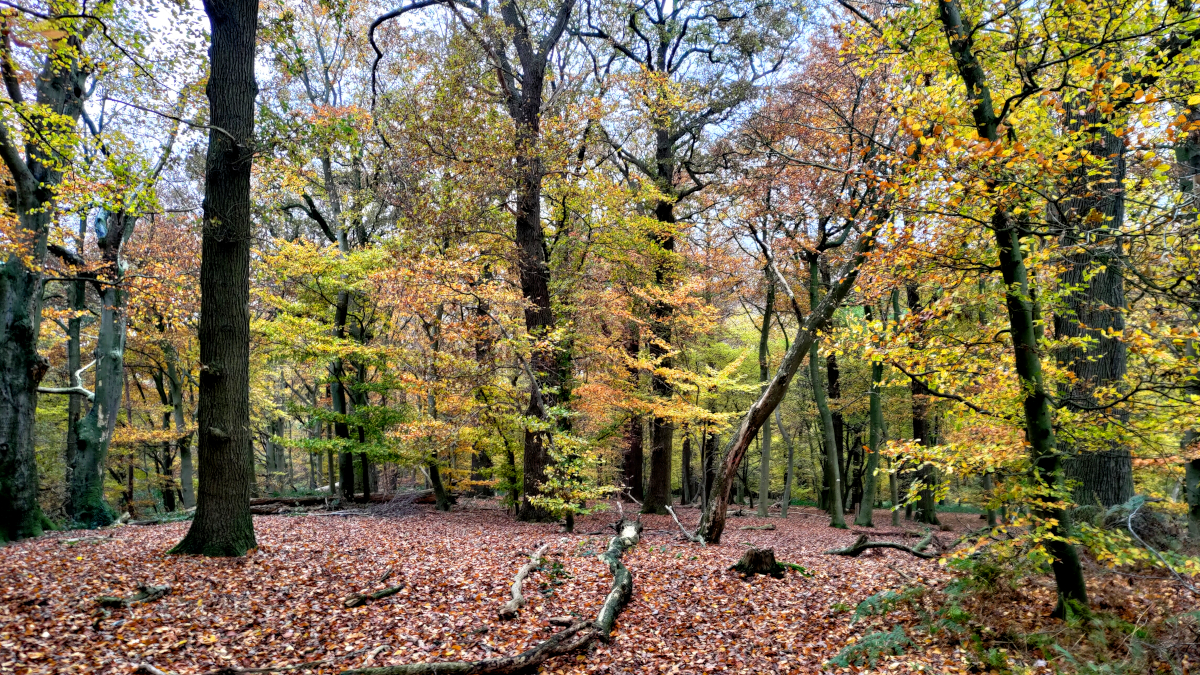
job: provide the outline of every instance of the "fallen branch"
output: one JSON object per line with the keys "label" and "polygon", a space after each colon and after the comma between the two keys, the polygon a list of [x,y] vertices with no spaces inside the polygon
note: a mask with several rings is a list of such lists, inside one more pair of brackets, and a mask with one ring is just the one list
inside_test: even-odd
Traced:
{"label": "fallen branch", "polygon": [[773,524],[763,524],[765,525],[751,526],[744,526],[737,528],[740,530],[761,530],[765,531],[776,530],[776,526]]}
{"label": "fallen branch", "polygon": [[582,650],[596,640],[607,640],[619,613],[632,596],[632,576],[621,562],[622,554],[639,541],[642,530],[641,521],[622,521],[617,526],[618,534],[611,540],[607,550],[598,557],[608,564],[613,577],[613,584],[595,621],[577,623],[518,655],[467,662],[418,663],[393,666],[353,669],[344,671],[339,675],[440,675],[447,674],[470,675],[506,675],[522,672],[532,672],[549,658]]}
{"label": "fallen branch", "polygon": [[402,590],[406,586],[402,582],[401,584],[371,593],[365,594],[353,593],[347,596],[343,602],[344,607],[349,608],[359,607],[373,601],[385,598],[395,594]]}
{"label": "fallen branch", "polygon": [[168,594],[171,590],[170,586],[156,586],[144,584],[138,584],[139,593],[131,596],[122,597],[116,596],[98,596],[95,600],[100,607],[127,607],[133,604],[142,603],[150,603]]}
{"label": "fallen branch", "polygon": [[891,542],[870,542],[866,534],[861,535],[851,546],[843,549],[833,549],[825,551],[824,554],[841,555],[855,558],[867,550],[877,548],[887,548],[904,551],[922,559],[934,559],[937,555],[923,552],[933,540],[932,530],[923,540],[913,547],[909,547],[902,544]]}
{"label": "fallen branch", "polygon": [[540,565],[544,553],[549,546],[549,543],[545,543],[532,554],[529,562],[522,566],[514,578],[511,588],[511,598],[498,612],[500,619],[511,619],[517,616],[520,608],[525,605],[525,599],[522,593],[522,586],[524,581],[533,570]]}
{"label": "fallen branch", "polygon": [[678,518],[673,508],[669,505],[665,507],[668,511],[678,526],[684,538],[695,543],[698,543],[704,546],[705,542],[702,536],[698,532],[689,533],[684,527]]}

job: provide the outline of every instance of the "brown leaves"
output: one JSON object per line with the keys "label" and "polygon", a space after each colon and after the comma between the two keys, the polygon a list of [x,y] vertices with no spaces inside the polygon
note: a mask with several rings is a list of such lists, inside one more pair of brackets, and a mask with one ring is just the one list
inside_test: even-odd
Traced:
{"label": "brown leaves", "polygon": [[[175,675],[200,673],[223,667],[257,667],[327,661],[332,664],[309,672],[327,673],[365,665],[380,666],[427,661],[474,660],[519,653],[551,636],[565,620],[593,617],[611,588],[612,576],[597,556],[607,545],[607,536],[561,535],[558,526],[515,523],[500,510],[480,508],[441,514],[422,506],[421,516],[402,520],[273,516],[255,518],[260,550],[246,558],[230,560],[165,555],[165,551],[182,536],[185,523],[119,530],[119,537],[84,546],[59,546],[77,532],[7,546],[0,576],[0,672],[47,673],[79,669],[95,673],[128,673],[142,661]],[[747,524],[776,524],[777,531],[746,530],[741,537],[813,572],[811,579],[789,570],[781,580],[759,577],[748,583],[726,570],[745,550],[739,543],[704,547],[680,541],[669,516],[645,516],[644,540],[623,558],[634,579],[634,598],[618,620],[611,640],[580,661],[574,655],[550,660],[547,673],[755,672],[760,673],[814,672],[851,637],[872,630],[867,625],[849,627],[847,616],[830,608],[840,602],[851,607],[869,595],[907,582],[888,565],[915,579],[941,578],[937,565],[897,552],[853,560],[820,555],[823,549],[851,544],[854,534],[825,527],[826,519],[810,509],[794,509],[790,520],[746,520]],[[115,609],[94,628],[95,596],[140,584],[171,585],[172,593],[154,603]],[[498,621],[495,608],[507,599],[513,576],[541,542],[552,542],[545,561],[523,584],[527,605],[515,621]],[[363,606],[343,607],[348,590],[367,593],[403,588]],[[612,515],[603,513],[579,519],[579,531],[601,531]],[[922,654],[909,654],[903,660],[923,660]]]}

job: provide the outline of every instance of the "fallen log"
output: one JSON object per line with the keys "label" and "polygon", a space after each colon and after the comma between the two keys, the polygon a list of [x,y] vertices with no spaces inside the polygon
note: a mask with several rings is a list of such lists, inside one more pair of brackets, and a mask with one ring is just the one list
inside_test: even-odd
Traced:
{"label": "fallen log", "polygon": [[100,607],[127,607],[133,604],[152,602],[168,594],[171,590],[170,586],[156,586],[144,584],[138,584],[139,593],[129,596],[122,597],[118,596],[98,596],[95,600]]}
{"label": "fallen log", "polygon": [[933,540],[933,534],[931,530],[923,540],[913,547],[909,547],[902,544],[891,542],[870,542],[866,534],[860,535],[856,541],[849,547],[842,549],[833,549],[823,552],[826,554],[856,557],[867,550],[879,548],[888,548],[906,552],[923,559],[934,559],[937,555],[923,552]]}
{"label": "fallen log", "polygon": [[737,528],[740,530],[756,530],[769,531],[776,530],[776,525],[768,523],[768,524],[753,526],[744,526]]}
{"label": "fallen log", "polygon": [[545,551],[549,547],[549,543],[544,543],[531,556],[530,561],[521,567],[515,577],[511,586],[511,599],[505,603],[498,613],[500,619],[505,620],[514,618],[519,614],[519,609],[525,605],[525,599],[522,593],[522,586],[524,581],[530,573],[540,565]]}

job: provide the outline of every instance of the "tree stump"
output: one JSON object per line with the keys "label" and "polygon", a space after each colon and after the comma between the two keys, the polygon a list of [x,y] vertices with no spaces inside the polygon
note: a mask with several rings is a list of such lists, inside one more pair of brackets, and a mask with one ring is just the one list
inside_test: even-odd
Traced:
{"label": "tree stump", "polygon": [[776,561],[773,549],[761,549],[752,547],[745,552],[739,562],[730,568],[746,576],[751,576],[757,574],[768,575],[778,579],[783,577],[785,568]]}

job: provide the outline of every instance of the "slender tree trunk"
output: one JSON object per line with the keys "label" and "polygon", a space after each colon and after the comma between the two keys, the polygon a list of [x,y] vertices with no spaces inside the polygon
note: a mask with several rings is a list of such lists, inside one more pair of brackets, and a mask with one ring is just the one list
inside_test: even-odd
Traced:
{"label": "slender tree trunk", "polygon": [[691,493],[692,481],[691,469],[692,457],[691,435],[687,424],[685,423],[682,428],[681,463],[681,504],[690,504],[693,496]]}
{"label": "slender tree trunk", "polygon": [[867,457],[863,480],[864,484],[862,503],[855,520],[857,526],[873,527],[873,516],[874,502],[877,491],[876,471],[879,467],[880,450],[882,443],[883,416],[881,398],[881,385],[883,370],[882,362],[876,361],[871,364],[871,388],[869,394],[869,438],[870,450]]}
{"label": "slender tree trunk", "polygon": [[781,437],[787,450],[787,469],[783,497],[781,503],[781,517],[786,519],[792,498],[795,462],[793,441],[783,424],[781,410],[778,406],[775,411],[775,420],[780,432]]}
{"label": "slender tree trunk", "polygon": [[[628,491],[627,497],[642,503],[645,499],[644,490],[644,422],[640,415],[634,414],[628,419],[625,435],[625,447],[623,457],[623,482]],[[631,323],[625,349],[631,360],[638,358],[640,351],[640,333],[637,324]],[[637,373],[635,369],[630,368],[629,376],[633,381],[636,389]]]}
{"label": "slender tree trunk", "polygon": [[[844,512],[842,500],[842,483],[838,449],[834,432],[834,421],[822,382],[823,378],[818,357],[818,343],[814,340],[809,347],[809,373],[813,391],[814,401],[819,412],[821,429],[825,452],[825,488],[828,492],[828,504],[832,527],[845,528]],[[817,261],[811,261],[810,266],[810,284],[809,288],[810,306],[817,306],[820,292]],[[836,373],[835,366],[827,372]]]}
{"label": "slender tree trunk", "polygon": [[102,252],[106,282],[102,287],[99,329],[95,358],[95,396],[90,410],[77,424],[77,444],[76,469],[72,474],[71,493],[72,511],[77,525],[90,528],[105,526],[113,521],[115,514],[104,499],[103,482],[108,449],[120,410],[124,377],[125,319],[120,249],[132,232],[134,220],[121,211],[111,215],[102,210],[96,215],[96,232]]}
{"label": "slender tree trunk", "polygon": [[896,470],[892,469],[890,459],[889,462],[889,479],[890,498],[892,506],[891,515],[891,522],[892,526],[896,527],[901,525],[901,512],[899,506],[900,497],[899,480]]}
{"label": "slender tree trunk", "polygon": [[842,266],[831,290],[820,303],[814,303],[790,347],[785,353],[775,376],[743,417],[727,444],[722,465],[715,478],[711,498],[698,527],[698,533],[707,543],[719,543],[725,527],[728,502],[735,472],[757,431],[767,420],[784,396],[797,369],[816,341],[816,332],[825,327],[856,281],[861,264],[874,244],[874,230],[869,230],[860,236],[850,257]]}
{"label": "slender tree trunk", "polygon": [[210,71],[207,87],[210,109],[209,147],[206,162],[201,277],[199,441],[199,490],[196,513],[186,537],[175,547],[174,552],[221,556],[239,556],[256,546],[248,499],[254,483],[249,401],[249,268],[252,233],[250,188],[254,147],[254,116],[257,91],[254,69],[258,11],[257,0],[204,0],[211,26]]}
{"label": "slender tree trunk", "polygon": [[[68,319],[67,370],[68,384],[82,366],[81,353],[81,316],[87,310],[86,295],[86,283],[82,279],[68,282],[68,303],[75,314]],[[79,394],[70,394],[68,404],[68,411],[65,460],[65,483],[69,486],[73,484],[73,476],[77,460],[78,440],[77,426],[81,416],[81,399]],[[80,232],[76,245],[76,251],[82,254],[86,231],[86,213],[80,213]],[[66,501],[66,514],[73,523],[75,517],[73,501],[69,497]]]}
{"label": "slender tree trunk", "polygon": [[187,426],[183,398],[183,377],[178,371],[178,356],[173,347],[167,349],[167,382],[176,432],[176,445],[180,460],[180,473],[181,499],[185,509],[194,507],[196,503],[195,497],[192,455],[192,433],[182,433]]}
{"label": "slender tree trunk", "polygon": [[[1045,387],[1040,358],[1041,350],[1035,292],[1030,283],[1023,255],[1021,225],[1006,207],[996,207],[990,226],[996,239],[999,263],[1006,288],[1006,304],[1015,364],[1023,395],[1026,438],[1032,461],[1032,478],[1036,483],[1056,488],[1062,481],[1062,463],[1057,448],[1049,400]],[[939,0],[939,17],[947,36],[947,42],[973,106],[973,114],[979,136],[991,143],[998,143],[1000,121],[994,111],[985,71],[974,55],[973,30],[964,25],[958,0]],[[1049,532],[1054,537],[1046,543],[1055,575],[1059,601],[1054,614],[1065,618],[1071,603],[1087,607],[1086,585],[1078,553],[1067,540],[1068,521],[1063,508],[1043,507],[1038,509],[1037,516],[1055,521]]]}
{"label": "slender tree trunk", "polygon": [[[768,280],[761,329],[758,355],[760,374],[760,381],[764,387],[770,378],[769,347],[770,328],[775,301],[776,288],[773,274],[767,269],[766,274]],[[761,429],[761,453],[760,464],[758,517],[769,517],[769,498],[772,433],[772,425],[766,422]]]}

